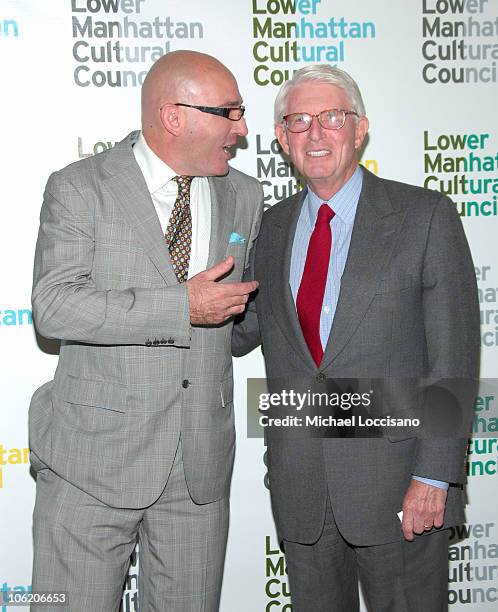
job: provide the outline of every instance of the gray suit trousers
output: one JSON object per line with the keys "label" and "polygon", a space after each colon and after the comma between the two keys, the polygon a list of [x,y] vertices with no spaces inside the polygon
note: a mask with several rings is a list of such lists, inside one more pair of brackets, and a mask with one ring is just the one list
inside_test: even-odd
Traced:
{"label": "gray suit trousers", "polygon": [[31,607],[35,612],[81,612],[86,609],[95,612],[118,612],[131,554],[138,540],[139,546],[139,597],[141,612],[216,612],[219,608],[219,601],[228,528],[229,506],[227,498],[201,505],[193,502],[187,489],[180,441],[167,484],[158,500],[146,509],[131,509],[110,507],[71,484],[46,467],[38,471],[36,499],[34,514],[34,558],[33,591],[67,592],[68,603],[66,607]]}
{"label": "gray suit trousers", "polygon": [[448,584],[448,530],[437,531],[422,537],[418,537],[412,542],[402,540],[374,546],[352,546],[343,538],[336,525],[330,502],[328,498],[324,527],[320,537],[315,544],[302,544],[284,540],[284,545],[290,585],[293,612],[359,612],[358,578],[369,612],[443,612],[448,610],[447,588]]}

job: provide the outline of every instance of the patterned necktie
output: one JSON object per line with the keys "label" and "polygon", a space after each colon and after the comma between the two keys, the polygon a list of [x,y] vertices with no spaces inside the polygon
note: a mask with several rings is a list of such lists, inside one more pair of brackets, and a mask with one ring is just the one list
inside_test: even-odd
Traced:
{"label": "patterned necktie", "polygon": [[171,262],[179,283],[186,282],[188,275],[189,263],[191,250],[192,232],[192,221],[190,207],[190,186],[194,177],[190,176],[176,176],[172,179],[178,184],[178,194],[171,214],[169,220],[165,236],[171,258]]}
{"label": "patterned necktie", "polygon": [[330,222],[336,213],[326,204],[322,204],[319,210],[315,226],[310,238],[304,269],[296,300],[296,307],[299,320],[305,339],[315,363],[319,366],[323,356],[323,350],[320,335],[320,319],[328,272],[332,239]]}

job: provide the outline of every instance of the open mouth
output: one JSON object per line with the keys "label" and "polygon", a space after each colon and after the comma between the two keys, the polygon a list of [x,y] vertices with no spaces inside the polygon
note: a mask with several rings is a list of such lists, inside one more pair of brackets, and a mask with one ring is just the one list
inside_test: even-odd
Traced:
{"label": "open mouth", "polygon": [[315,158],[323,157],[326,156],[330,154],[330,151],[328,150],[321,150],[317,151],[307,151],[306,154],[308,156]]}
{"label": "open mouth", "polygon": [[234,146],[232,143],[231,145],[227,145],[223,146],[223,149],[228,156],[232,157],[233,155],[233,150]]}

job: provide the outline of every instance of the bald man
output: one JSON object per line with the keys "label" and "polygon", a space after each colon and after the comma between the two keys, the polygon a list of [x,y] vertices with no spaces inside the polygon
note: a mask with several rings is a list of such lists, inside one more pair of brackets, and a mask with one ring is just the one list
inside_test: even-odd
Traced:
{"label": "bald man", "polygon": [[257,282],[240,282],[260,223],[263,193],[258,182],[228,166],[237,138],[247,135],[241,96],[233,74],[212,56],[180,50],[162,57],[151,69],[142,88],[142,131],[131,133],[113,149],[75,163],[51,175],[45,191],[34,267],[33,314],[40,335],[61,340],[60,358],[54,379],[37,390],[30,405],[30,441],[33,468],[37,475],[34,533],[33,591],[66,592],[66,611],[118,612],[130,556],[138,542],[140,554],[139,592],[141,612],[213,611],[218,609],[228,526],[228,498],[235,442],[230,344],[233,317],[243,311],[249,293],[257,287]]}

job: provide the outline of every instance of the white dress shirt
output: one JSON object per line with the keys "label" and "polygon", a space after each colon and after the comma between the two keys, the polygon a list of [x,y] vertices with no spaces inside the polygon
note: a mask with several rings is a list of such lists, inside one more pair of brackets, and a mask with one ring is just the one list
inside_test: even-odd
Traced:
{"label": "white dress shirt", "polygon": [[[165,234],[178,192],[178,185],[173,179],[177,174],[151,150],[141,133],[133,148],[135,158],[144,177],[160,222],[163,234]],[[189,278],[206,269],[208,260],[211,229],[211,203],[209,183],[206,177],[195,177],[191,183],[190,194],[190,206],[192,221],[192,238],[188,277]]]}

